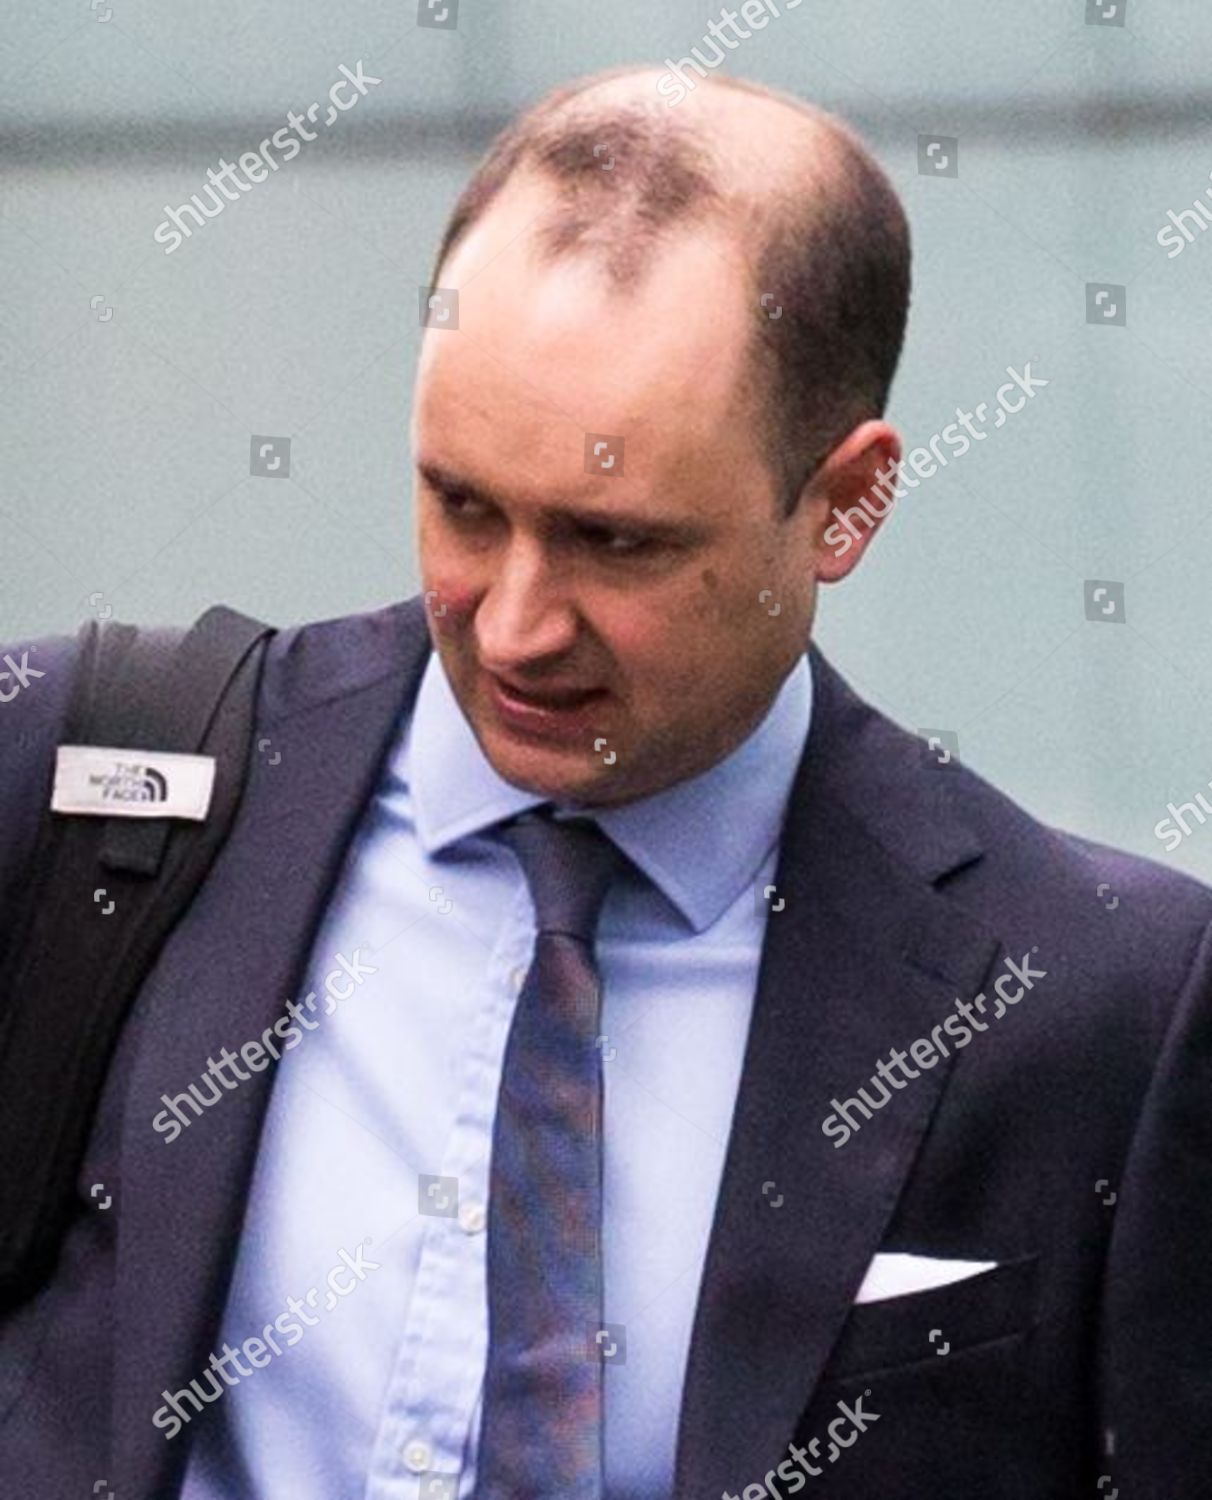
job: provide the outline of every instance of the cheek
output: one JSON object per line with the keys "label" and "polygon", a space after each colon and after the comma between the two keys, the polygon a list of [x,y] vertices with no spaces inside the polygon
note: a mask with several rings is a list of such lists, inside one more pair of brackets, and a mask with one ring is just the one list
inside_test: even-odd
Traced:
{"label": "cheek", "polygon": [[422,587],[427,615],[433,630],[444,638],[454,638],[464,633],[474,618],[477,596],[458,575],[454,570],[446,570],[439,565],[425,568]]}
{"label": "cheek", "polygon": [[678,603],[667,602],[657,611],[638,613],[634,610],[622,616],[607,643],[634,700],[645,702],[647,715],[654,720],[678,719],[699,699],[706,684],[714,680],[719,656],[714,601],[709,602],[707,615],[690,598]]}
{"label": "cheek", "polygon": [[583,596],[579,604],[580,623],[577,648],[572,651],[573,658],[579,656],[583,666],[594,664],[602,681],[609,681],[629,699],[661,693],[667,680],[670,630],[666,612],[648,608],[624,593],[607,598]]}
{"label": "cheek", "polygon": [[427,507],[423,506],[420,515],[418,542],[419,563],[422,580],[421,587],[431,627],[440,634],[450,635],[465,627],[474,611],[477,588],[471,581],[458,549],[450,545],[444,537],[440,526],[429,516]]}

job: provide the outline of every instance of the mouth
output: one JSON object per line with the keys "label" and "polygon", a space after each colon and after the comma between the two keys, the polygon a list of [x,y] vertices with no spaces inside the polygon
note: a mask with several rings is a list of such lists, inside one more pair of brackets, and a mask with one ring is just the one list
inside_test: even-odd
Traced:
{"label": "mouth", "polygon": [[495,682],[505,695],[527,706],[557,710],[576,707],[601,694],[605,690],[598,688],[579,688],[545,689],[538,691],[525,688],[506,679],[491,674]]}
{"label": "mouth", "polygon": [[575,732],[582,731],[590,713],[608,695],[605,688],[547,688],[541,692],[520,687],[491,673],[486,673],[495,710],[499,718],[511,727],[531,731],[553,731]]}

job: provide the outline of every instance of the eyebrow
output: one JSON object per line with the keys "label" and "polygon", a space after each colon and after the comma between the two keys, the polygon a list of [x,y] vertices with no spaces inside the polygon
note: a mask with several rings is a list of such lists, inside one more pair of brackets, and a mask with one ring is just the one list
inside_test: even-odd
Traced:
{"label": "eyebrow", "polygon": [[[593,528],[622,532],[631,531],[667,541],[693,542],[706,534],[706,529],[700,522],[667,520],[619,512],[611,508],[567,505],[537,505],[537,515],[546,522],[568,520]],[[491,489],[475,482],[434,461],[422,461],[417,464],[418,472],[431,487],[442,492],[462,494],[474,500],[502,508],[504,499]]]}

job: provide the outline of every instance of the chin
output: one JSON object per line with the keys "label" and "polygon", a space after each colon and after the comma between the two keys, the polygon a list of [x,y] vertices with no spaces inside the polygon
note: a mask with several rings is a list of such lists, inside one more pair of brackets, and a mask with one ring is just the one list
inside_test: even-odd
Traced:
{"label": "chin", "polygon": [[610,800],[608,778],[586,767],[583,752],[554,747],[522,746],[491,733],[485,737],[477,735],[486,758],[500,777],[517,788],[554,801],[605,804]]}
{"label": "chin", "polygon": [[562,747],[522,744],[494,726],[484,732],[477,728],[476,735],[483,753],[500,776],[525,789],[554,794],[554,787],[564,788],[586,781],[583,753]]}

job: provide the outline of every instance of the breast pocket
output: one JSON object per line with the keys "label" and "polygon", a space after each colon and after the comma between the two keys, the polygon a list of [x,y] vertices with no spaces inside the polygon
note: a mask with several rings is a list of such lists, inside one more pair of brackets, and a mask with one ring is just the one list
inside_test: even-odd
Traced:
{"label": "breast pocket", "polygon": [[1035,1252],[945,1286],[853,1306],[821,1377],[828,1382],[935,1359],[1031,1330],[1036,1318],[1036,1278],[1039,1256]]}

